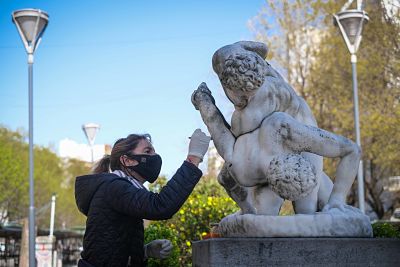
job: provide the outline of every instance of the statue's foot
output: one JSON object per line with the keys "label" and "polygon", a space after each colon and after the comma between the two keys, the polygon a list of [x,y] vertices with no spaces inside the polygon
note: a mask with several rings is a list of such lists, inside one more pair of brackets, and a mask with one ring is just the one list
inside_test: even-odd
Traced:
{"label": "statue's foot", "polygon": [[359,213],[361,212],[358,208],[348,205],[344,203],[328,204],[330,203],[326,204],[322,210],[322,212],[328,212],[334,209],[337,209],[344,213],[349,212],[355,212]]}
{"label": "statue's foot", "polygon": [[254,210],[245,210],[241,209],[227,216],[239,216],[248,214],[251,215],[257,215],[256,212],[255,208]]}
{"label": "statue's foot", "polygon": [[257,210],[254,208],[256,207],[254,207],[249,204],[243,207],[241,207],[241,212],[240,210],[241,214],[239,215],[248,214],[257,214]]}
{"label": "statue's foot", "polygon": [[322,212],[327,212],[330,210],[334,209],[338,209],[342,212],[351,211],[356,212],[360,210],[352,206],[346,204],[345,201],[342,200],[338,198],[332,197],[331,196],[328,202],[324,207],[322,210]]}

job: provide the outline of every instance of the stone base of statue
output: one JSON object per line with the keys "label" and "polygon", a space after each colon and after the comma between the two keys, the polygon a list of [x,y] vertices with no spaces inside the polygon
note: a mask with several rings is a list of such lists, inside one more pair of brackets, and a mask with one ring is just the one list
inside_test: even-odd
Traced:
{"label": "stone base of statue", "polygon": [[206,267],[227,266],[231,267],[258,266],[335,266],[399,266],[400,258],[400,239],[384,238],[214,238],[205,240],[194,242],[192,246],[192,254],[193,266],[198,267]]}
{"label": "stone base of statue", "polygon": [[312,215],[299,214],[291,216],[273,216],[248,214],[242,215],[236,214],[232,214],[222,219],[218,226],[218,233],[223,237],[372,237],[372,229],[370,219],[358,209],[351,206],[346,205],[343,210],[335,208],[331,209],[327,212],[318,212]]}

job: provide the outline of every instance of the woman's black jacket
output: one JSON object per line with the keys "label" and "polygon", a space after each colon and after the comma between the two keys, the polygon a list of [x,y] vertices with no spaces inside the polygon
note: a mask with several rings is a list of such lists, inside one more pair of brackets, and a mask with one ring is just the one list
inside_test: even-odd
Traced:
{"label": "woman's black jacket", "polygon": [[171,218],[180,208],[184,203],[201,177],[202,173],[195,165],[185,161],[176,173],[162,189],[159,193],[153,193],[144,188],[139,188],[133,184],[126,178],[120,177],[112,173],[105,173],[81,176],[76,178],[75,187],[75,197],[78,208],[83,214],[87,216],[86,227],[83,243],[82,259],[96,267],[109,266],[127,266],[129,256],[131,258],[131,266],[139,266],[143,265],[144,251],[143,246],[144,238],[143,219],[154,220],[163,220]]}

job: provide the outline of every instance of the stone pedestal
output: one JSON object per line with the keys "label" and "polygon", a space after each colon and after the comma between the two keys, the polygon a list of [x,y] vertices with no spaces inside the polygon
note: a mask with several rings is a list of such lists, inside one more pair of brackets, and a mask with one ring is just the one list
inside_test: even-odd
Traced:
{"label": "stone pedestal", "polygon": [[193,267],[204,267],[227,266],[231,267],[250,266],[333,266],[400,266],[400,239],[378,238],[217,238],[193,242],[192,249]]}

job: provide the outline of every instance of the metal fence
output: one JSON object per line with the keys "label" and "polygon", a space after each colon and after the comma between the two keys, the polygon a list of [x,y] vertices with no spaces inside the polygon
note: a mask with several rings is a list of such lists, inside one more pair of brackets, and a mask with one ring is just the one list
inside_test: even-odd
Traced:
{"label": "metal fence", "polygon": [[[82,249],[83,231],[54,231],[54,235],[56,238],[56,245],[55,249],[57,252],[57,258],[61,260],[63,267],[72,267],[77,265]],[[15,267],[19,266],[19,260],[21,244],[21,227],[0,227],[0,267]],[[49,235],[48,231],[44,230],[39,230],[37,235]]]}
{"label": "metal fence", "polygon": [[15,266],[15,267],[19,266],[19,260],[20,244],[20,240],[10,236],[8,237],[0,237],[0,267],[8,267]]}

